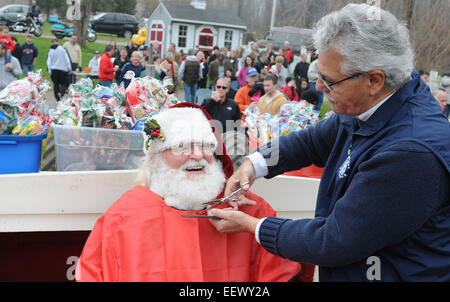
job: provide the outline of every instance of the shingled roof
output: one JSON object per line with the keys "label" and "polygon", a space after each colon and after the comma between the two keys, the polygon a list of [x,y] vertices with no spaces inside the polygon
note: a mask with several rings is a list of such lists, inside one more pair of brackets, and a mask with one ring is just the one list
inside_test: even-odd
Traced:
{"label": "shingled roof", "polygon": [[210,8],[207,7],[205,10],[197,9],[187,4],[183,4],[161,1],[161,3],[167,10],[169,14],[173,20],[182,21],[187,21],[193,23],[203,24],[220,25],[224,25],[235,28],[240,28],[246,30],[246,25],[239,16],[229,10]]}

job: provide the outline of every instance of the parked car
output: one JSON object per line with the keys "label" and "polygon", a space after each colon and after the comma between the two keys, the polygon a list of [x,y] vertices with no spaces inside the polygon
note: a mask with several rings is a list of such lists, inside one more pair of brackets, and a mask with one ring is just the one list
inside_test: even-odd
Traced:
{"label": "parked car", "polygon": [[284,48],[284,42],[289,41],[291,47],[296,55],[300,55],[301,49],[304,48],[308,50],[313,50],[314,48],[312,37],[312,29],[299,28],[295,27],[286,26],[284,27],[273,27],[270,32],[265,35],[263,39],[257,41],[259,48],[265,48],[269,42],[272,43],[274,49]]}
{"label": "parked car", "polygon": [[121,13],[99,13],[91,18],[90,21],[93,30],[99,33],[104,33],[115,34],[130,39],[132,35],[138,33],[138,20],[132,15]]}
{"label": "parked car", "polygon": [[[28,5],[24,5],[10,4],[12,5],[7,5],[1,8],[0,9],[0,24],[5,24],[10,27],[11,26],[20,20],[27,16],[28,11],[30,6]],[[46,18],[45,14],[40,14],[38,19],[39,25],[43,25],[45,23],[46,19]]]}
{"label": "parked car", "polygon": [[[65,37],[72,37],[73,33],[73,26],[69,26],[66,24],[62,22],[58,22],[53,24],[50,31],[54,34],[56,38],[61,39]],[[97,38],[96,32],[89,26],[87,40],[90,42],[95,42]]]}

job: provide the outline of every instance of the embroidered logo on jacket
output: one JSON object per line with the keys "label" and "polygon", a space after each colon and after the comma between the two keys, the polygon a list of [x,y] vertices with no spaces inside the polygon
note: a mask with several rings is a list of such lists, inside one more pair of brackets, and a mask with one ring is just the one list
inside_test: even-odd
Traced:
{"label": "embroidered logo on jacket", "polygon": [[338,171],[338,176],[341,180],[342,179],[348,176],[347,173],[350,169],[351,157],[351,150],[352,146],[351,145],[348,151],[348,156],[344,162],[341,166]]}

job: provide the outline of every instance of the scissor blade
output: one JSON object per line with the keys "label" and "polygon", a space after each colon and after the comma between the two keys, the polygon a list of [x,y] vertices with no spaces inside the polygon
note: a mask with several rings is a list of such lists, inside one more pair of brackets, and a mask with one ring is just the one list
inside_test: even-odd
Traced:
{"label": "scissor blade", "polygon": [[198,215],[181,215],[182,217],[191,218],[197,218],[208,219],[221,220],[221,218],[214,216]]}
{"label": "scissor blade", "polygon": [[221,203],[223,202],[223,198],[221,199],[219,199],[203,203],[202,204],[204,205],[208,205],[216,203]]}

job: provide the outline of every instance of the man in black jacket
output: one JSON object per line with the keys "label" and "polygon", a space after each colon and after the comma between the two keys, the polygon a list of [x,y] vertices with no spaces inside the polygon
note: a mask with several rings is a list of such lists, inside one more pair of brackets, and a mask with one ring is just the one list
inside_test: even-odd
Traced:
{"label": "man in black jacket", "polygon": [[304,78],[308,79],[308,71],[310,64],[306,62],[307,58],[307,56],[306,54],[302,54],[301,57],[301,62],[298,63],[295,68],[294,73],[296,80],[296,84],[299,84],[301,79]]}
{"label": "man in black jacket", "polygon": [[206,110],[213,120],[219,132],[223,133],[235,130],[240,128],[241,113],[239,107],[235,101],[229,98],[227,98],[227,94],[230,88],[229,83],[226,79],[222,78],[217,81],[215,88],[215,92],[212,93],[211,98],[206,99],[203,104],[202,107]]}
{"label": "man in black jacket", "polygon": [[257,70],[260,75],[261,73],[261,71],[265,68],[266,68],[268,64],[267,59],[268,61],[268,53],[265,51],[261,51],[259,54],[257,59],[255,63],[254,62],[254,66]]}

